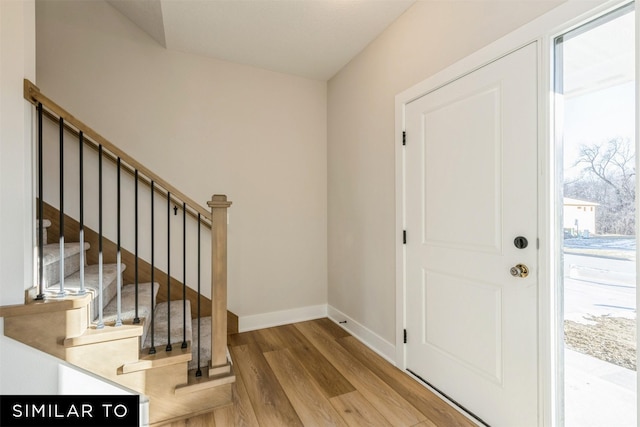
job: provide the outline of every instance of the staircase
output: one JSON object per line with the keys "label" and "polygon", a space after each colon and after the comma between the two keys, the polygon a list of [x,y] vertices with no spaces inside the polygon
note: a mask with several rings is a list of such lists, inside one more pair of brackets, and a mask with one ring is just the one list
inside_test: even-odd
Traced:
{"label": "staircase", "polygon": [[[107,158],[118,165],[118,237],[115,243],[102,234],[102,209],[98,233],[85,226],[81,207],[79,220],[45,202],[41,181],[38,194],[38,219],[36,225],[39,255],[34,262],[39,268],[38,284],[25,292],[25,304],[0,307],[0,316],[5,318],[5,335],[136,391],[149,397],[149,425],[161,425],[211,411],[232,401],[232,387],[235,377],[226,344],[227,322],[226,295],[226,210],[230,205],[225,196],[214,196],[208,204],[212,211],[208,212],[121,151],[45,96],[31,82],[25,81],[25,98],[37,106],[39,127],[38,153],[42,154],[42,118],[46,117],[59,122],[61,154],[63,134],[71,132],[79,136],[81,163],[83,145],[88,144],[98,147],[101,174],[103,149],[109,154]],[[184,219],[184,274],[182,282],[171,276],[168,252],[165,272],[154,265],[154,246],[152,237],[150,264],[138,255],[137,229],[135,252],[129,252],[120,245],[120,170],[123,164],[135,178],[136,194],[136,228],[138,222],[137,197],[139,183],[150,184],[152,236],[154,219],[153,198],[156,193],[165,194],[167,205],[175,204],[175,215],[181,205]],[[186,225],[188,213],[196,221],[198,233],[198,291],[187,286]],[[200,293],[200,230],[203,224],[211,229],[211,301]],[[172,251],[168,241],[171,233],[167,225],[167,252]],[[102,206],[102,175],[100,175],[100,206]],[[41,156],[38,177],[43,176]],[[60,184],[60,206],[64,206]]]}

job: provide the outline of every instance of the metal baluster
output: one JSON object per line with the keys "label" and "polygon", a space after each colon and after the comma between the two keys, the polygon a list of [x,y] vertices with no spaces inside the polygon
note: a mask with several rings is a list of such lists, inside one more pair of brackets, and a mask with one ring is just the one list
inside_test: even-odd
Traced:
{"label": "metal baluster", "polygon": [[98,320],[97,329],[100,329],[104,328],[103,315],[103,236],[102,232],[103,210],[102,189],[103,185],[102,180],[102,167],[103,149],[102,145],[99,145],[98,157],[99,171],[98,169],[99,177],[99,228],[99,251],[98,258],[99,272],[98,308]]}
{"label": "metal baluster", "polygon": [[201,348],[201,337],[200,318],[201,304],[200,300],[201,292],[201,285],[200,262],[201,243],[200,232],[200,223],[201,215],[202,214],[198,213],[198,240],[197,259],[198,263],[197,278],[198,300],[197,301],[197,335],[198,339],[197,356],[197,370],[195,376],[198,377],[202,376],[202,372],[200,368]]}
{"label": "metal baluster", "polygon": [[149,350],[149,354],[155,354],[156,350],[154,344],[154,313],[155,309],[154,296],[154,252],[154,199],[155,185],[153,179],[151,182],[151,323],[150,327],[151,339],[151,346]]}
{"label": "metal baluster", "polygon": [[42,121],[43,110],[42,103],[38,103],[37,109],[38,127],[38,293],[35,299],[38,300],[44,300],[44,246],[43,217],[44,213],[43,204],[44,204],[43,197],[43,137],[42,132],[43,128]]}
{"label": "metal baluster", "polygon": [[116,306],[117,310],[115,327],[122,326],[121,309],[122,311],[121,302],[121,289],[122,285],[121,262],[121,160],[118,156],[117,163],[117,260],[116,258],[117,271]]}
{"label": "metal baluster", "polygon": [[56,297],[65,297],[66,293],[64,287],[65,272],[64,267],[65,260],[64,255],[64,241],[65,243],[64,234],[64,122],[63,118],[59,118],[59,149],[60,153],[59,164],[60,169],[59,178],[60,191],[59,198],[60,196],[59,217],[59,255],[60,253],[59,270],[60,274],[59,289]]}
{"label": "metal baluster", "polygon": [[186,333],[186,204],[187,203],[183,202],[183,341],[181,347],[183,349],[187,348]]}
{"label": "metal baluster", "polygon": [[171,326],[170,328],[171,320],[171,302],[170,291],[171,287],[170,264],[170,253],[171,249],[170,242],[170,221],[171,199],[170,192],[167,192],[167,330],[167,343],[165,351],[172,351],[171,338]]}
{"label": "metal baluster", "polygon": [[[138,307],[139,307],[139,301],[138,286],[139,282],[138,277],[138,215],[138,187],[139,173],[137,169],[135,171],[135,186],[135,226],[134,224],[135,232],[135,295],[135,314],[133,322],[135,324],[139,324],[140,322]],[[153,291],[153,284],[152,289]]]}
{"label": "metal baluster", "polygon": [[85,262],[84,239],[84,207],[83,174],[83,163],[84,159],[83,157],[84,135],[82,131],[79,132],[79,231],[80,253],[80,288],[77,295],[86,295],[85,282]]}

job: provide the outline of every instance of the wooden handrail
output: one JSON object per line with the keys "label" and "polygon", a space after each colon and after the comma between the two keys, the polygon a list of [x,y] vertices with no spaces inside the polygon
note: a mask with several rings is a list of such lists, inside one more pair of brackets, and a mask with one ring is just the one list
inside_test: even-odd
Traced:
{"label": "wooden handrail", "polygon": [[27,79],[24,79],[24,98],[28,101],[35,105],[42,103],[43,107],[56,116],[62,118],[68,126],[72,126],[78,131],[82,131],[85,137],[85,141],[91,142],[96,145],[100,145],[114,156],[121,159],[125,165],[138,171],[149,180],[148,185],[151,180],[172,194],[176,199],[185,203],[193,210],[209,221],[211,221],[211,212],[183,193],[119,148],[98,133],[90,127],[75,117],[55,102],[42,93],[38,87]]}

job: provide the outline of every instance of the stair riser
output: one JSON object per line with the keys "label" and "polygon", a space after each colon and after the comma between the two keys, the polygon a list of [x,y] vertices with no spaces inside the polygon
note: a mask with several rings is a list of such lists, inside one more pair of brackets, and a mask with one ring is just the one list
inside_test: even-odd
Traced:
{"label": "stair riser", "polygon": [[[52,287],[59,286],[60,278],[60,262],[54,262],[44,266],[44,279],[45,287]],[[64,268],[64,277],[67,277],[80,270],[80,253],[76,253],[68,256],[65,253]]]}
{"label": "stair riser", "polygon": [[[46,244],[48,240],[48,237],[47,228],[43,228],[43,244]],[[39,246],[39,238],[38,229],[36,226],[35,233],[36,245]]]}
{"label": "stair riser", "polygon": [[[200,318],[200,368],[208,368],[211,360],[211,317]],[[198,319],[192,319],[192,359],[189,363],[188,368],[190,370],[198,368],[198,359],[197,355],[198,349]]]}
{"label": "stair riser", "polygon": [[[158,349],[164,350],[168,341],[167,319],[170,317],[170,324],[171,328],[170,333],[172,346],[181,346],[185,332],[187,341],[192,341],[192,322],[190,316],[190,302],[186,300],[186,323],[183,322],[183,302],[180,300],[175,300],[170,303],[171,310],[170,315],[167,315],[168,303],[166,302],[158,304],[154,310],[155,316],[154,341],[154,346]],[[151,338],[150,333],[145,335],[145,340],[142,348],[150,348],[151,344]],[[183,324],[186,327],[183,333]]]}
{"label": "stair riser", "polygon": [[66,349],[65,357],[66,361],[123,386],[145,395],[146,382],[144,372],[136,372],[120,375],[118,373],[119,368],[124,364],[134,362],[138,360],[138,336],[129,338],[72,347]]}
{"label": "stair riser", "polygon": [[[103,290],[102,307],[105,308],[108,304],[115,296],[117,292],[117,277],[114,277],[111,281],[107,282],[103,282]],[[99,310],[98,312],[100,300],[98,295],[96,292],[90,305],[90,318],[96,321],[98,320]]]}

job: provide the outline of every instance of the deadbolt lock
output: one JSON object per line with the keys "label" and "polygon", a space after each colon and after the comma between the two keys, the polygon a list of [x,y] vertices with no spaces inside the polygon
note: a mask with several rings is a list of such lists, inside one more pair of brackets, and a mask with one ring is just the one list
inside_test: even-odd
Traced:
{"label": "deadbolt lock", "polygon": [[527,266],[523,264],[517,264],[517,265],[511,268],[510,271],[511,275],[515,277],[519,277],[524,278],[528,276],[529,272],[529,270]]}

